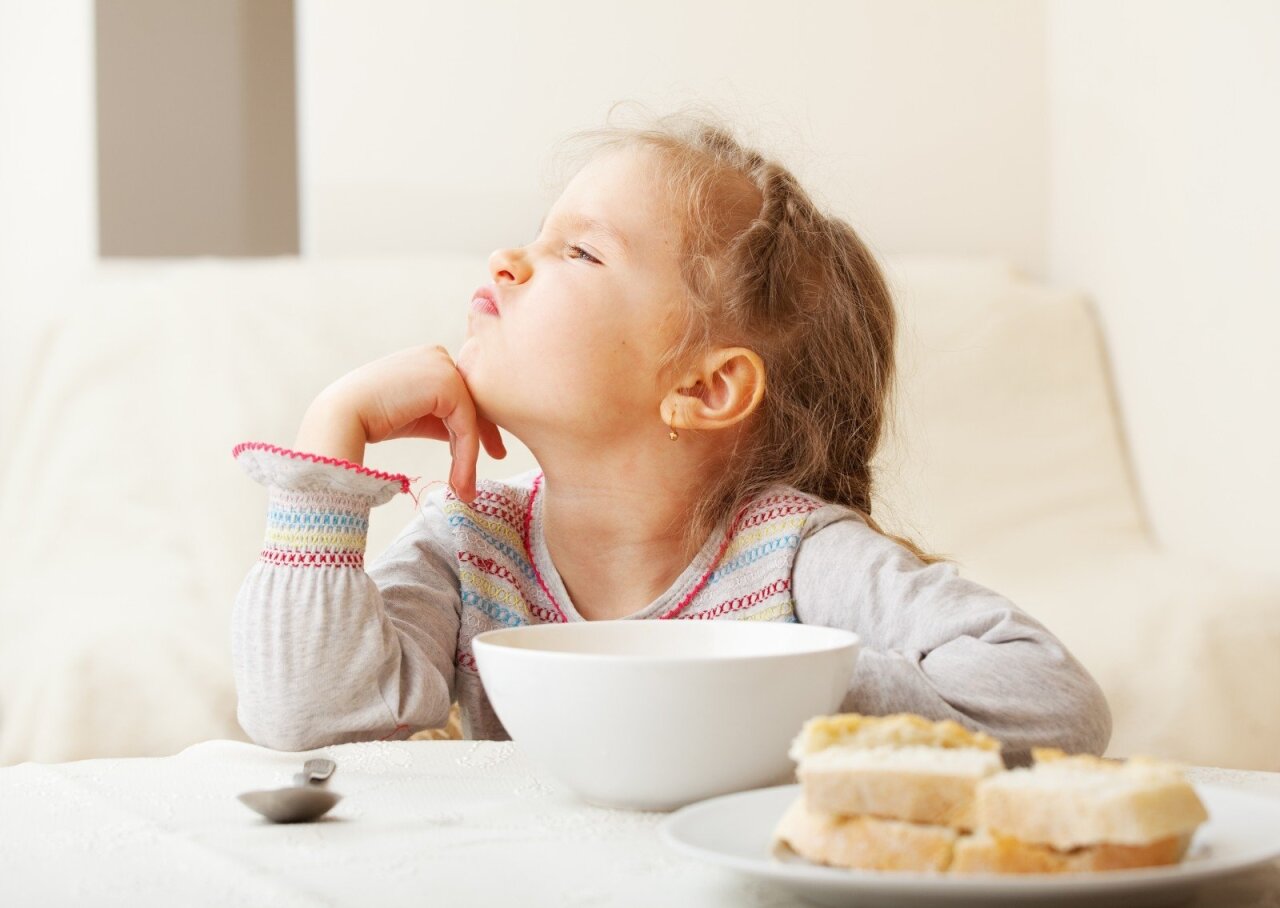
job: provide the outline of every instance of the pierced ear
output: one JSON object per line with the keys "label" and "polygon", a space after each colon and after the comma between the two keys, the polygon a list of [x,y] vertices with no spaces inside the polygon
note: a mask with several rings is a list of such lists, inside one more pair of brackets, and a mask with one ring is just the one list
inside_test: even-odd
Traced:
{"label": "pierced ear", "polygon": [[709,357],[701,374],[695,376],[693,381],[668,394],[661,405],[664,415],[675,413],[674,421],[677,428],[706,429],[726,428],[747,418],[757,407],[765,392],[765,371],[763,362],[757,353],[747,348],[737,347],[717,350]]}

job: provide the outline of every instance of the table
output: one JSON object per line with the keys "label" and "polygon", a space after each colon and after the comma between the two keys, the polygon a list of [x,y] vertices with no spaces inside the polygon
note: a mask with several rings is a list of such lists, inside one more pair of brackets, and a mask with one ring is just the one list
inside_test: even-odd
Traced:
{"label": "table", "polygon": [[[677,854],[658,840],[657,827],[669,813],[613,810],[587,805],[528,761],[510,741],[408,741],[355,743],[290,754],[228,739],[198,743],[171,757],[88,760],[53,764],[26,763],[0,769],[0,903],[7,905],[257,905],[278,907],[471,905],[556,906],[803,906],[783,890]],[[329,756],[339,765],[330,786],[344,798],[325,818],[313,824],[271,825],[235,799],[241,791],[287,785],[309,756]],[[1280,907],[1279,863],[1204,890],[1195,905]],[[1192,767],[1191,780],[1280,795],[1280,774]]]}

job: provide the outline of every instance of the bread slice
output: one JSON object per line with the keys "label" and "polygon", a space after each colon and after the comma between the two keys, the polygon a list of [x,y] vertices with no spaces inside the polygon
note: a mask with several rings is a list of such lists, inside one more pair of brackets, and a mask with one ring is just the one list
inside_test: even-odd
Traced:
{"label": "bread slice", "polygon": [[977,834],[964,836],[957,840],[949,870],[953,873],[1047,873],[1086,872],[1127,869],[1176,864],[1184,857],[1192,837],[1189,833],[1160,839],[1141,845],[1100,844],[1063,851],[1049,846],[1030,843],[981,831]]}
{"label": "bread slice", "polygon": [[1119,762],[1047,748],[1033,748],[1034,766],[1005,771],[997,740],[951,721],[933,722],[912,713],[875,717],[849,713],[808,719],[790,747],[802,788],[773,831],[775,855],[790,852],[816,863],[852,869],[955,873],[1070,873],[1172,865],[1184,859],[1195,830],[1209,815],[1177,765],[1141,755]]}
{"label": "bread slice", "polygon": [[1068,756],[1060,750],[1039,748],[1033,750],[1034,766],[995,774],[978,785],[975,804],[978,825],[993,835],[1065,851],[1094,845],[1150,846],[1161,841],[1188,835],[1209,816],[1191,784],[1184,779],[1177,765],[1138,755],[1124,762],[1114,762],[1087,755]]}
{"label": "bread slice", "polygon": [[1064,851],[1045,845],[1025,842],[983,831],[963,836],[950,827],[867,817],[842,817],[810,809],[801,795],[792,802],[775,829],[772,843],[775,856],[784,858],[789,852],[811,862],[844,869],[932,873],[983,874],[1075,873],[1127,869],[1176,864],[1184,857],[1192,837],[1190,833],[1160,839],[1141,845],[1098,844]]}
{"label": "bread slice", "polygon": [[948,827],[866,817],[842,817],[811,809],[802,794],[794,800],[777,824],[773,838],[774,856],[784,855],[788,850],[811,862],[847,869],[944,872],[950,864],[958,832]]}
{"label": "bread slice", "polygon": [[952,720],[934,722],[916,714],[902,713],[881,717],[848,713],[810,718],[793,741],[789,753],[798,764],[797,771],[809,808],[842,816],[867,816],[911,822],[946,825],[963,831],[974,828],[974,799],[976,786],[983,778],[1003,770],[999,742],[987,735],[967,729]]}
{"label": "bread slice", "polygon": [[940,748],[975,748],[999,752],[1000,742],[984,733],[971,731],[953,720],[934,722],[916,714],[901,713],[880,717],[873,717],[855,713],[816,716],[806,721],[790,746],[789,756],[798,763],[806,756],[837,745],[861,748],[884,746],[900,747],[921,746]]}
{"label": "bread slice", "polygon": [[809,808],[837,815],[861,815],[919,823],[943,825],[966,831],[975,828],[975,794],[980,781],[1004,770],[998,751],[979,748],[944,748],[924,746],[893,747],[889,745],[861,748],[840,744],[804,757],[796,771]]}

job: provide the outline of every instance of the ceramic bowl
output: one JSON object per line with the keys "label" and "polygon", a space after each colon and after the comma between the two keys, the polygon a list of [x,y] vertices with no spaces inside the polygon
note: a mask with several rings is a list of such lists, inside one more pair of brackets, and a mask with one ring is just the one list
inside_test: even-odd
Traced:
{"label": "ceramic bowl", "polygon": [[838,712],[850,684],[861,642],[855,633],[827,627],[792,623],[721,620],[605,620],[496,629],[479,634],[471,641],[480,676],[492,707],[513,741],[530,759],[585,800],[601,806],[664,811],[716,795],[794,781],[794,764],[786,751],[808,717]]}

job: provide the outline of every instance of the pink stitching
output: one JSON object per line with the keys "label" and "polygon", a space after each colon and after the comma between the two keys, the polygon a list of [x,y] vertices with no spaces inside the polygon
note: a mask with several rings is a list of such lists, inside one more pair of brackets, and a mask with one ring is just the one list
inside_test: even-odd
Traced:
{"label": "pink stitching", "polygon": [[[389,481],[399,481],[401,492],[409,493],[411,479],[404,474],[374,470],[344,459],[336,458],[296,451],[261,442],[245,442],[234,447],[232,451],[233,458],[237,458],[245,450],[261,450],[283,455],[296,459],[301,459],[343,467],[354,470],[361,474]],[[414,482],[421,477],[413,477]]]}
{"label": "pink stitching", "polygon": [[779,517],[800,513],[808,513],[818,509],[823,505],[820,501],[797,499],[790,497],[794,503],[771,507],[765,507],[778,499],[770,499],[756,504],[757,511],[749,518],[744,521],[740,529],[745,530]]}
{"label": "pink stitching", "polygon": [[738,523],[753,505],[749,503],[741,508],[728,529],[716,555],[707,569],[692,590],[673,608],[659,616],[660,619],[668,619],[675,616],[690,603],[707,581],[716,568],[736,531]]}
{"label": "pink stitching", "polygon": [[567,623],[567,617],[548,588],[538,568],[531,549],[530,538],[532,514],[535,499],[544,474],[540,472],[534,480],[526,508],[522,532],[522,540],[527,557],[539,584],[558,614],[560,622]]}
{"label": "pink stitching", "polygon": [[745,595],[732,598],[723,602],[708,610],[684,617],[700,619],[714,619],[721,615],[744,608],[752,607],[767,598],[790,589],[790,580],[785,578],[773,581],[762,588]]}
{"label": "pink stitching", "polygon": [[291,567],[309,567],[344,566],[362,568],[364,564],[363,552],[341,551],[295,551],[272,548],[265,548],[260,551],[259,559],[268,563]]}
{"label": "pink stitching", "polygon": [[456,554],[460,563],[473,563],[484,573],[499,577],[514,586],[518,586],[518,581],[512,573],[494,559],[488,558],[460,549]]}
{"label": "pink stitching", "polygon": [[[739,522],[754,504],[750,502],[739,509],[716,554],[709,566],[696,584],[676,606],[659,616],[659,619],[668,619],[673,617],[689,604],[704,585],[717,566],[732,538]],[[563,611],[546,585],[533,557],[530,542],[532,513],[535,499],[544,474],[540,472],[534,480],[525,513],[522,535],[525,551],[540,586],[559,614],[561,621],[567,621]]]}

